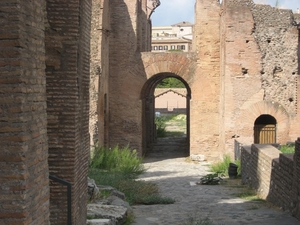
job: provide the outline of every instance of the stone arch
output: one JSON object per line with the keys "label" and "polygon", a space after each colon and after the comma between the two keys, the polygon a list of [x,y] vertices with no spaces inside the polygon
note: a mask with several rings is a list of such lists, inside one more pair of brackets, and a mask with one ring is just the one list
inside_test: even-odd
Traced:
{"label": "stone arch", "polygon": [[155,115],[155,100],[154,91],[157,84],[164,79],[169,77],[173,77],[178,79],[184,84],[187,91],[186,103],[187,125],[187,143],[189,147],[190,134],[189,130],[190,116],[190,108],[191,90],[187,82],[180,76],[173,73],[167,72],[163,72],[152,76],[148,79],[143,88],[141,93],[142,105],[142,109],[143,139],[143,154],[145,154],[147,150],[151,149],[152,145],[156,140],[154,119]]}
{"label": "stone arch", "polygon": [[191,84],[194,78],[195,72],[197,66],[196,61],[196,57],[195,53],[142,53],[142,58],[147,79],[150,79],[152,76],[163,73],[170,73],[175,74],[185,80],[189,84]]}
{"label": "stone arch", "polygon": [[[237,128],[238,126],[241,132],[242,130],[241,136],[243,136],[243,130],[245,131],[249,130],[249,133],[253,135],[253,129],[254,123],[259,116],[264,115],[269,115],[275,118],[277,122],[277,135],[276,139],[278,143],[283,143],[287,141],[289,129],[289,116],[285,108],[278,103],[269,101],[261,101],[256,103],[241,111],[239,116],[236,122]],[[253,136],[252,139],[253,141]]]}

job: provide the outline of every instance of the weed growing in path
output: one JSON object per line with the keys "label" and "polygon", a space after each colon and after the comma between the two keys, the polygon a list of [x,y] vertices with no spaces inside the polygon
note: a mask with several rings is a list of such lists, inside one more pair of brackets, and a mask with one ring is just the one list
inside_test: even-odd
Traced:
{"label": "weed growing in path", "polygon": [[210,171],[219,174],[221,176],[228,176],[228,168],[230,163],[233,163],[237,165],[238,166],[237,173],[238,171],[238,175],[240,175],[241,169],[240,160],[234,160],[236,161],[231,160],[230,156],[226,154],[225,154],[222,161],[215,163],[210,166]]}
{"label": "weed growing in path", "polygon": [[120,149],[118,146],[113,149],[103,148],[105,147],[96,148],[90,164],[89,173],[89,177],[95,180],[98,185],[106,185],[111,186],[124,193],[129,204],[170,204],[174,203],[174,200],[169,198],[165,198],[159,195],[157,185],[153,183],[137,180],[135,180],[138,176],[146,171],[142,163],[142,159],[138,157],[135,151],[132,151],[127,147]]}

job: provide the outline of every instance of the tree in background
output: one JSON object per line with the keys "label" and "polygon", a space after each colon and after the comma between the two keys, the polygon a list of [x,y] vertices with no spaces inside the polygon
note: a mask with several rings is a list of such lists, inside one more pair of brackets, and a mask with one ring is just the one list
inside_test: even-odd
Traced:
{"label": "tree in background", "polygon": [[170,78],[166,78],[161,81],[156,87],[157,88],[185,88],[185,86],[181,81],[176,78],[172,77],[168,77]]}

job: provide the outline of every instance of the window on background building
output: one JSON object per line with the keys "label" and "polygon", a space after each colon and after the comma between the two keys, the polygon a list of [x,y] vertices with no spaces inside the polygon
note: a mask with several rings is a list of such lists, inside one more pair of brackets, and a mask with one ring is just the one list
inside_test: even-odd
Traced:
{"label": "window on background building", "polygon": [[175,45],[171,45],[171,50],[175,50]]}
{"label": "window on background building", "polygon": [[163,50],[163,46],[159,46],[159,50]]}
{"label": "window on background building", "polygon": [[154,45],[153,50],[157,50],[158,48],[159,47],[155,46]]}
{"label": "window on background building", "polygon": [[184,31],[185,30],[181,28],[180,31]]}
{"label": "window on background building", "polygon": [[185,45],[181,45],[181,50],[185,50]]}
{"label": "window on background building", "polygon": [[168,50],[168,46],[164,46],[164,50]]}
{"label": "window on background building", "polygon": [[181,50],[181,45],[177,45],[177,50]]}

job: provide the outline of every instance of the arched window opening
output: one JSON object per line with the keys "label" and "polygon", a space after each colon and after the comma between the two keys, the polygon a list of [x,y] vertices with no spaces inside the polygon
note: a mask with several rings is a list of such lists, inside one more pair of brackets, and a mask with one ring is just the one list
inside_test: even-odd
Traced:
{"label": "arched window opening", "polygon": [[262,115],[257,118],[254,124],[254,143],[257,144],[272,144],[276,143],[276,126],[277,122],[276,120],[273,116],[265,114],[266,115]]}

